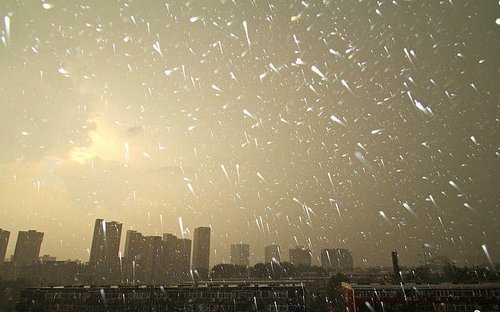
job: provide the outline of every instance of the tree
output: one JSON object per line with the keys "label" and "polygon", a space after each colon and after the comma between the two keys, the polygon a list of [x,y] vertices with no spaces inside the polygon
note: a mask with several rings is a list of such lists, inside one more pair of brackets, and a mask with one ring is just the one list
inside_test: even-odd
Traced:
{"label": "tree", "polygon": [[251,271],[251,276],[254,278],[267,279],[271,279],[274,277],[272,273],[271,264],[270,264],[259,263],[255,264]]}
{"label": "tree", "polygon": [[214,278],[232,278],[247,279],[248,277],[248,268],[244,266],[240,266],[232,264],[218,264],[213,267],[211,271],[211,277]]}
{"label": "tree", "polygon": [[343,288],[342,286],[342,282],[348,282],[349,280],[347,276],[341,273],[339,273],[331,277],[327,285],[327,293],[326,293],[328,301],[330,302],[333,309],[333,311],[346,311],[346,305]]}

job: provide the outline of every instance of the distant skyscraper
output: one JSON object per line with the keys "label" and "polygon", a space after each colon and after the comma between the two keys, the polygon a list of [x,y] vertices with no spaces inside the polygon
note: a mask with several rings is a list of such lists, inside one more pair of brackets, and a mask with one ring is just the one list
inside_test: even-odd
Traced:
{"label": "distant skyscraper", "polygon": [[303,265],[310,266],[312,262],[312,258],[311,255],[310,250],[307,249],[302,247],[298,247],[293,249],[289,249],[289,261],[293,264],[297,266],[299,265]]}
{"label": "distant skyscraper", "polygon": [[230,256],[231,264],[248,267],[249,266],[250,248],[248,244],[234,244],[232,245],[231,246],[231,252]]}
{"label": "distant skyscraper", "polygon": [[130,229],[127,233],[125,248],[125,256],[123,259],[124,270],[122,272],[122,279],[124,283],[141,284],[171,284],[185,282],[190,280],[191,239],[181,239],[171,234],[163,234],[163,238],[159,236],[145,236],[139,232]]}
{"label": "distant skyscraper", "polygon": [[121,236],[122,224],[114,221],[106,222],[102,219],[96,219],[90,255],[89,263],[96,264],[104,263],[110,261],[112,262],[119,258],[119,248]]}
{"label": "distant skyscraper", "polygon": [[121,279],[123,283],[128,284],[135,284],[143,278],[144,274],[142,271],[141,259],[143,254],[144,244],[144,237],[141,233],[134,230],[128,230],[126,234],[125,246],[124,251],[124,258],[122,259],[123,269],[121,273],[122,277]]}
{"label": "distant skyscraper", "polygon": [[353,260],[352,253],[347,249],[338,249],[334,248],[332,249],[325,249],[321,250],[321,265],[326,271],[344,272],[353,271]]}
{"label": "distant skyscraper", "polygon": [[209,262],[210,254],[210,241],[211,229],[208,227],[199,227],[194,230],[193,241],[192,265],[192,269],[197,271],[202,278],[207,278],[208,274],[210,267],[209,268],[210,260]]}
{"label": "distant skyscraper", "polygon": [[13,258],[13,262],[17,264],[25,264],[33,262],[39,260],[39,255],[43,239],[44,233],[33,230],[27,231],[19,231],[16,244]]}
{"label": "distant skyscraper", "polygon": [[191,256],[191,240],[188,239],[178,238],[174,235],[166,233],[163,236],[163,240],[164,246],[162,259],[163,259],[166,265],[163,265],[164,273],[162,274],[166,279],[170,283],[174,282],[178,283],[187,281],[189,278],[189,272]]}
{"label": "distant skyscraper", "polygon": [[393,272],[394,278],[397,283],[401,282],[401,275],[399,263],[399,259],[397,251],[392,251],[391,255],[393,267]]}
{"label": "distant skyscraper", "polygon": [[269,245],[265,247],[265,262],[268,263],[272,262],[274,258],[274,260],[280,262],[281,260],[281,251],[279,246],[277,245]]}
{"label": "distant skyscraper", "polygon": [[10,235],[10,232],[6,230],[0,229],[0,265],[2,265],[3,264],[5,260],[6,252]]}
{"label": "distant skyscraper", "polygon": [[161,262],[162,240],[161,236],[144,236],[143,250],[140,261],[138,259],[140,266],[140,272],[139,281],[143,284],[155,284],[159,283],[161,279],[160,270],[163,264]]}
{"label": "distant skyscraper", "polygon": [[128,230],[126,234],[126,237],[124,253],[124,257],[132,261],[139,257],[142,251],[143,246],[144,238],[142,234],[134,230]]}
{"label": "distant skyscraper", "polygon": [[121,279],[120,273],[119,248],[121,236],[122,224],[114,221],[108,222],[101,219],[96,219],[95,224],[90,254],[89,264],[94,267],[95,273],[95,284],[110,284],[119,283]]}

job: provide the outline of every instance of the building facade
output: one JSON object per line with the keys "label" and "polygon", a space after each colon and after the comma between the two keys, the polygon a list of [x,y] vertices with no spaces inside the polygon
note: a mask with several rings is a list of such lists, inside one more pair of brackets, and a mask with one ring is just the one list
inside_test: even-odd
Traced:
{"label": "building facade", "polygon": [[357,312],[400,311],[437,311],[441,312],[462,311],[500,311],[500,283],[466,284],[454,284],[450,283],[432,284],[378,284],[362,285],[342,283],[343,295],[348,311]]}
{"label": "building facade", "polygon": [[165,283],[164,279],[161,273],[161,269],[165,264],[165,260],[161,258],[163,255],[162,251],[163,249],[162,238],[159,236],[145,236],[144,239],[143,251],[141,255],[142,257],[138,261],[140,268],[139,272],[140,272],[139,282],[142,284],[154,284]]}
{"label": "building facade", "polygon": [[401,270],[399,264],[399,257],[397,251],[392,251],[391,254],[392,263],[393,267],[393,274],[394,280],[396,283],[400,283],[402,280],[402,275]]}
{"label": "building facade", "polygon": [[269,246],[265,246],[265,263],[269,263],[277,261],[277,262],[281,262],[281,251],[279,246],[277,245],[267,245]]}
{"label": "building facade", "polygon": [[6,230],[0,229],[0,265],[3,265],[4,261],[5,261],[6,253],[10,235],[10,232]]}
{"label": "building facade", "polygon": [[239,243],[241,244],[232,244],[231,247],[230,259],[231,263],[235,265],[248,267],[249,265],[250,251],[250,246],[247,244],[243,244]]}
{"label": "building facade", "polygon": [[166,233],[163,234],[164,250],[163,248],[164,255],[163,257],[166,261],[166,265],[162,268],[165,270],[164,274],[169,283],[179,283],[189,281],[190,279],[191,244],[191,240],[189,239],[179,238],[171,234]]}
{"label": "building facade", "polygon": [[108,284],[121,281],[120,270],[121,266],[119,256],[119,250],[122,227],[121,223],[113,221],[107,222],[102,219],[96,219],[95,224],[91,248],[90,252],[89,265],[95,269],[95,283],[100,284]]}
{"label": "building facade", "polygon": [[105,262],[114,261],[119,258],[119,249],[121,236],[122,224],[114,221],[107,222],[102,219],[96,219],[95,224],[91,248],[89,263],[94,264],[107,263]]}
{"label": "building facade", "polygon": [[210,241],[211,229],[208,227],[199,227],[195,228],[193,238],[192,263],[191,268],[195,273],[193,274],[199,275],[200,278],[206,278],[210,269]]}
{"label": "building facade", "polygon": [[124,257],[131,260],[135,260],[139,257],[142,252],[142,247],[144,242],[144,238],[142,234],[134,230],[128,230],[126,234],[126,237],[124,253]]}
{"label": "building facade", "polygon": [[330,272],[350,272],[354,270],[353,258],[352,253],[347,249],[340,249],[335,248],[331,249],[321,249],[321,266],[326,270]]}
{"label": "building facade", "polygon": [[311,266],[312,262],[312,259],[310,250],[303,247],[298,247],[293,249],[289,249],[289,261],[294,265],[298,266],[302,265],[307,266]]}
{"label": "building facade", "polygon": [[125,245],[125,256],[122,260],[122,283],[127,285],[150,284],[173,284],[190,281],[191,240],[178,238],[174,235],[166,233],[162,237],[158,236],[146,236],[136,231],[128,230]]}
{"label": "building facade", "polygon": [[307,311],[306,291],[303,283],[282,281],[273,283],[265,282],[243,282],[217,282],[198,284],[186,284],[175,286],[116,286],[94,287],[87,286],[75,287],[61,287],[31,288],[23,290],[17,306],[17,311],[86,311],[90,312],[105,311],[257,311],[261,312],[276,311]]}
{"label": "building facade", "polygon": [[33,230],[27,231],[19,231],[17,239],[14,253],[13,258],[13,262],[18,265],[31,263],[39,260],[39,256],[42,242],[43,241],[44,233]]}

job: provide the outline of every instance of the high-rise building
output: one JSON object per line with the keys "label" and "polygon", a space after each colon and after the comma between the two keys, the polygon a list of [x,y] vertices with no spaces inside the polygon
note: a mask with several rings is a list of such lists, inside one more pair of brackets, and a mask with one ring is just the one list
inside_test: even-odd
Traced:
{"label": "high-rise building", "polygon": [[128,230],[126,234],[126,239],[125,243],[124,256],[125,258],[130,260],[133,261],[140,257],[140,255],[142,251],[144,239],[143,235],[141,233],[134,230]]}
{"label": "high-rise building", "polygon": [[189,274],[191,255],[191,240],[188,239],[178,238],[174,235],[166,233],[163,236],[163,254],[162,258],[166,264],[162,266],[164,270],[163,276],[171,283],[177,283],[186,282],[190,278]]}
{"label": "high-rise building", "polygon": [[352,271],[354,267],[352,253],[347,249],[340,249],[334,248],[332,249],[325,249],[321,250],[321,264],[324,269],[328,271],[341,272],[347,272]]}
{"label": "high-rise building", "polygon": [[13,258],[13,262],[17,264],[25,264],[33,262],[39,260],[39,255],[43,239],[44,233],[33,230],[27,231],[19,231],[16,244]]}
{"label": "high-rise building", "polygon": [[202,278],[206,278],[208,276],[210,260],[210,239],[211,231],[210,227],[199,227],[195,228],[193,238],[192,264],[191,268]]}
{"label": "high-rise building", "polygon": [[232,244],[231,247],[230,259],[231,263],[235,265],[249,267],[250,248],[248,244],[243,244],[239,243],[241,244]]}
{"label": "high-rise building", "polygon": [[302,247],[297,247],[293,249],[289,249],[289,261],[293,264],[297,266],[301,265],[310,266],[312,262],[312,259],[310,250]]}
{"label": "high-rise building", "polygon": [[5,260],[6,252],[10,235],[10,232],[6,230],[0,229],[0,265],[4,265],[3,264]]}
{"label": "high-rise building", "polygon": [[393,267],[393,273],[395,282],[399,283],[399,282],[403,281],[401,279],[401,272],[399,264],[399,258],[398,254],[396,250],[395,250],[393,251],[392,251],[391,255]]}
{"label": "high-rise building", "polygon": [[99,264],[118,259],[119,253],[119,248],[121,236],[122,224],[114,221],[107,222],[102,219],[96,219],[95,224],[89,262],[91,264]]}
{"label": "high-rise building", "polygon": [[281,251],[279,246],[277,245],[267,245],[269,246],[265,246],[265,262],[268,263],[275,261],[280,262],[281,260]]}
{"label": "high-rise building", "polygon": [[125,284],[135,284],[139,282],[143,279],[144,274],[143,273],[141,260],[143,257],[144,246],[145,242],[144,237],[141,233],[134,230],[128,230],[126,234],[126,239],[125,243],[124,256],[122,260],[123,268],[121,281]]}
{"label": "high-rise building", "polygon": [[114,221],[107,222],[102,219],[96,219],[95,224],[91,248],[90,255],[89,264],[95,271],[95,284],[108,284],[119,283],[121,278],[120,273],[119,248],[121,236],[122,224]]}
{"label": "high-rise building", "polygon": [[159,236],[145,236],[143,244],[143,250],[141,254],[141,258],[137,260],[140,266],[139,282],[143,284],[156,284],[160,282],[161,278],[160,270],[163,264],[161,260],[162,244],[162,238]]}
{"label": "high-rise building", "polygon": [[127,233],[125,248],[125,256],[122,260],[123,265],[122,276],[123,283],[138,284],[169,284],[186,282],[190,280],[191,240],[178,238],[174,235],[165,233],[163,237],[157,236],[145,236],[141,233],[130,229]]}

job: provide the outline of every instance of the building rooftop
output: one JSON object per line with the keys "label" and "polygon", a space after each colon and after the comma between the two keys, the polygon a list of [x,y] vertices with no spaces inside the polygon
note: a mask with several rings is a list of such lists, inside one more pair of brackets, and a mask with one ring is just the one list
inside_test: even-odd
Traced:
{"label": "building rooftop", "polygon": [[300,286],[307,282],[302,280],[295,280],[293,281],[220,281],[210,282],[188,283],[176,285],[107,285],[103,286],[91,285],[61,286],[34,287],[28,288],[31,289],[47,290],[56,289],[63,289],[67,290],[76,289],[149,289],[166,289],[191,288],[227,287],[231,288],[244,287],[295,287]]}
{"label": "building rooftop", "polygon": [[496,288],[500,289],[500,283],[473,283],[467,284],[459,283],[437,283],[433,284],[423,283],[406,283],[402,285],[396,284],[386,284],[376,283],[366,284],[346,283],[342,283],[344,287],[348,288],[357,289],[378,289],[382,290],[387,289],[410,289],[414,288],[421,289],[457,289],[467,288],[471,289],[484,288]]}

